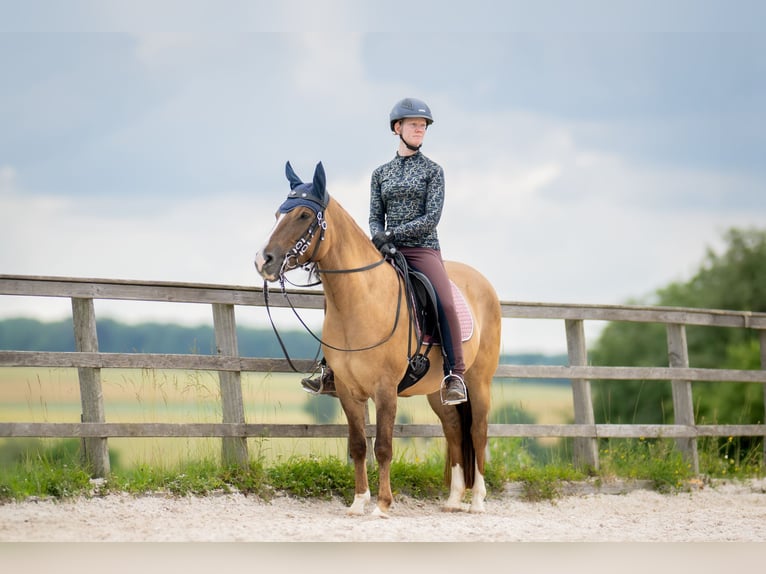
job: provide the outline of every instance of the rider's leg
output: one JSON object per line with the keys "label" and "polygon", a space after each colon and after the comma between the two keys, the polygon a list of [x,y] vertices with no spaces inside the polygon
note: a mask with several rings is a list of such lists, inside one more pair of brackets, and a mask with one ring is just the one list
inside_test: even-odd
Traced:
{"label": "rider's leg", "polygon": [[405,256],[410,265],[427,276],[433,285],[439,300],[439,311],[442,334],[442,341],[449,365],[445,365],[445,376],[443,382],[442,397],[445,404],[457,404],[467,400],[467,392],[463,378],[465,367],[460,326],[451,286],[440,252],[432,249],[401,247],[400,250]]}

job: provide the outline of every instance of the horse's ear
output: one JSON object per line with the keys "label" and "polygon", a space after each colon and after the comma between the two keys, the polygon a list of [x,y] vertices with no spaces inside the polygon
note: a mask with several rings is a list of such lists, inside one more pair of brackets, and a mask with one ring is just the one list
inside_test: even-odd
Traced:
{"label": "horse's ear", "polygon": [[316,165],[313,182],[313,186],[315,194],[320,198],[324,198],[326,194],[326,177],[325,172],[323,166],[321,162]]}
{"label": "horse's ear", "polygon": [[285,170],[286,176],[290,184],[291,191],[297,187],[303,183],[294,171],[289,161],[287,160]]}

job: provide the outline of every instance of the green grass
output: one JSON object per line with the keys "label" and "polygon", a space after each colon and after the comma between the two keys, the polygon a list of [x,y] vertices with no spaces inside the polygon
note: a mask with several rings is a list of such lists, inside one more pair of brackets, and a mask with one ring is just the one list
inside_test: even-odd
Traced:
{"label": "green grass", "polygon": [[675,447],[674,442],[669,440],[623,439],[610,439],[600,453],[602,461],[601,471],[607,475],[639,480],[650,480],[653,484],[655,489],[661,492],[669,492],[681,489],[693,476],[693,471],[690,463],[684,460],[681,454]]}
{"label": "green grass", "polygon": [[717,478],[725,478],[743,476],[756,476],[762,473],[764,464],[763,457],[763,451],[759,442],[755,442],[753,447],[743,449],[742,442],[732,437],[725,438],[711,437],[699,438],[700,462],[700,469],[704,474]]}
{"label": "green grass", "polygon": [[256,461],[251,462],[245,467],[219,465],[216,461],[204,460],[186,463],[174,468],[160,468],[143,466],[123,472],[117,472],[97,487],[97,494],[104,494],[110,492],[126,492],[134,494],[143,494],[151,492],[163,492],[178,496],[191,495],[206,495],[218,492],[229,493],[236,491],[247,495],[252,494],[268,500],[272,494],[268,484],[266,472],[262,465]]}
{"label": "green grass", "polygon": [[[58,499],[99,496],[115,492],[136,494],[161,493],[177,496],[238,492],[268,500],[279,493],[297,497],[326,499],[339,498],[348,504],[353,500],[354,482],[352,466],[335,456],[294,456],[267,464],[259,457],[244,467],[225,467],[214,457],[166,465],[161,463],[124,467],[114,460],[111,475],[106,480],[91,480],[88,470],[79,463],[79,442],[73,439],[56,441],[29,439],[21,442],[8,442],[0,450],[0,503],[37,497]],[[648,440],[612,439],[601,444],[599,471],[585,472],[575,468],[571,462],[571,447],[566,443],[555,448],[542,449],[531,439],[492,439],[485,477],[490,496],[499,495],[509,482],[522,484],[522,499],[529,501],[554,500],[561,496],[563,485],[568,482],[620,478],[650,481],[659,492],[682,492],[694,477],[689,464],[684,461],[672,440]],[[446,497],[448,489],[444,479],[444,456],[434,448],[425,457],[400,457],[393,461],[391,474],[393,494],[433,500]],[[730,453],[725,443],[700,441],[700,458],[703,477],[741,479],[764,476],[762,452]],[[369,468],[371,491],[377,488],[377,468]],[[735,453],[739,462],[732,463]]]}
{"label": "green grass", "polygon": [[0,455],[0,500],[29,498],[34,496],[41,497],[65,498],[78,495],[87,490],[90,484],[90,473],[80,465],[78,452],[79,446],[76,441],[59,441],[46,445],[41,441],[26,441],[22,443],[13,443],[10,449],[4,449]]}
{"label": "green grass", "polygon": [[575,468],[565,446],[559,445],[547,448],[541,447],[538,442],[530,439],[515,438],[511,439],[490,439],[490,459],[486,469],[486,480],[490,494],[501,491],[509,482],[520,483],[522,490],[522,499],[531,502],[556,499],[560,496],[562,483],[585,480],[589,475],[585,472]]}
{"label": "green grass", "polygon": [[319,458],[314,457],[306,458],[300,458],[294,457],[284,462],[278,463],[267,471],[268,480],[274,489],[297,497],[327,499],[337,496],[349,502],[353,499],[354,485],[353,468],[335,457]]}

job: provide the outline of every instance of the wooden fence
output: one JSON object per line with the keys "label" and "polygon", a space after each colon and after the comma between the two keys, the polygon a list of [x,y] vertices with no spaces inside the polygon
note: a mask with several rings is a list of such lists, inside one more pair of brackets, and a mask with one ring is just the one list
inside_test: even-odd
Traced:
{"label": "wooden fence", "polygon": [[[286,359],[241,357],[238,352],[235,310],[236,306],[265,306],[262,288],[200,284],[0,275],[0,295],[71,298],[76,352],[0,351],[0,367],[77,367],[83,415],[79,423],[0,422],[0,437],[80,437],[84,443],[86,459],[96,477],[109,474],[108,437],[221,437],[223,461],[244,465],[248,459],[247,439],[253,437],[344,437],[348,433],[345,425],[254,424],[245,422],[240,376],[242,372],[291,372]],[[766,384],[766,313],[757,313],[684,308],[501,302],[504,319],[547,319],[564,321],[569,362],[569,366],[498,365],[496,377],[571,380],[575,423],[571,424],[490,424],[490,437],[573,437],[574,456],[577,466],[598,468],[598,438],[673,437],[692,466],[698,473],[697,437],[766,436],[766,425],[695,425],[692,391],[693,381],[748,382]],[[222,423],[111,423],[106,421],[100,377],[101,368],[173,369],[218,371],[222,405]],[[99,353],[94,305],[96,299],[199,303],[212,305],[217,355],[113,353]],[[668,367],[600,367],[588,365],[584,321],[622,321],[666,324],[668,356]],[[617,381],[624,380],[670,381],[672,385],[674,424],[595,424],[590,385],[592,379]],[[761,370],[702,369],[690,368],[686,338],[686,325],[755,329],[760,336]],[[405,424],[395,426],[395,437],[442,437],[441,425]],[[319,291],[289,291],[291,304],[303,309],[323,309],[323,296]],[[273,307],[287,307],[288,301],[278,292],[270,292],[269,304]],[[293,361],[299,369],[307,371],[313,367],[311,360]],[[374,425],[368,425],[368,437],[374,436]]]}

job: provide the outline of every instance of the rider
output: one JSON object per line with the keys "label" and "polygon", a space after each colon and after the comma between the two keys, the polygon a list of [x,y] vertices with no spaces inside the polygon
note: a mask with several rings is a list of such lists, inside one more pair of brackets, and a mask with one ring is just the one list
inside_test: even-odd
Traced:
{"label": "rider", "polygon": [[[427,129],[434,121],[427,103],[414,98],[405,98],[396,103],[390,113],[389,122],[391,131],[399,137],[398,150],[393,159],[375,169],[371,178],[370,211],[369,222],[372,239],[377,248],[385,252],[393,245],[404,255],[409,266],[428,276],[438,296],[440,306],[439,315],[442,331],[442,343],[446,356],[442,386],[442,399],[445,404],[458,404],[467,401],[467,391],[463,378],[465,367],[463,357],[460,326],[453,298],[451,286],[443,262],[436,228],[441,216],[445,196],[443,168],[419,152]],[[324,364],[320,376],[301,380],[305,390],[316,393],[335,394],[334,379],[330,368]]]}

